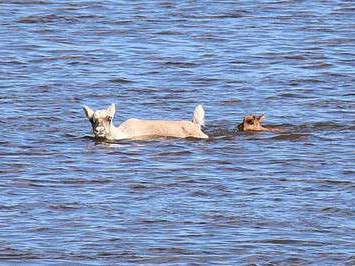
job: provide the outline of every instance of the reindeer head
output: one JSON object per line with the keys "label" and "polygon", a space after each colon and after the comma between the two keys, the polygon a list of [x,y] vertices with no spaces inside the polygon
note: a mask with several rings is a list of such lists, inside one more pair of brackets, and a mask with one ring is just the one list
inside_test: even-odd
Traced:
{"label": "reindeer head", "polygon": [[238,125],[238,129],[241,131],[257,131],[264,130],[264,128],[261,124],[265,117],[265,115],[264,114],[258,117],[257,117],[253,115],[249,115],[244,118],[242,123]]}
{"label": "reindeer head", "polygon": [[84,106],[83,107],[84,111],[92,126],[93,131],[95,138],[101,138],[110,139],[111,137],[112,130],[113,126],[112,122],[115,112],[115,106],[116,105],[112,104],[105,110],[100,110],[94,111],[89,108],[90,107]]}

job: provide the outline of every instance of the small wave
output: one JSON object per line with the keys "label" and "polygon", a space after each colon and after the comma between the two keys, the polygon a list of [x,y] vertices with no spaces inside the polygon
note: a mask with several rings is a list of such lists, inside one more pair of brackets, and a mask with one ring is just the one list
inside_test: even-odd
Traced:
{"label": "small wave", "polygon": [[24,5],[46,5],[51,4],[51,3],[47,1],[37,0],[25,0],[23,1],[11,1],[11,4]]}
{"label": "small wave", "polygon": [[[289,81],[289,85],[296,86],[298,86],[304,84],[312,84],[325,83],[325,81],[323,80],[318,79],[314,78],[310,78],[308,79],[293,79]],[[304,98],[303,96],[302,94],[302,98]]]}
{"label": "small wave", "polygon": [[53,228],[38,226],[40,227],[35,227],[30,230],[32,232],[36,232],[34,233],[41,232],[52,232],[54,231]]}
{"label": "small wave", "polygon": [[290,134],[281,134],[270,138],[273,140],[282,141],[298,141],[305,140],[312,136],[312,134],[306,133],[292,133]]}
{"label": "small wave", "polygon": [[74,179],[70,179],[58,181],[58,183],[70,185],[74,185],[91,184],[106,184],[111,182],[111,180],[106,178],[98,179],[90,179],[76,178]]}
{"label": "small wave", "polygon": [[18,206],[19,205],[0,205],[0,211],[7,211],[16,209]]}
{"label": "small wave", "polygon": [[96,18],[97,17],[92,15],[82,16],[68,16],[52,14],[48,14],[50,15],[32,15],[24,17],[21,18],[17,20],[18,23],[29,24],[40,24],[55,23],[60,22],[69,23],[73,23],[84,20]]}
{"label": "small wave", "polygon": [[185,62],[173,61],[167,61],[163,63],[164,65],[169,66],[179,67],[186,68],[190,68],[198,66],[197,64],[189,62]]}
{"label": "small wave", "polygon": [[250,12],[245,10],[241,10],[237,12],[223,14],[219,15],[198,15],[184,14],[185,19],[186,18],[197,19],[218,19],[216,20],[225,19],[231,19],[242,18],[250,15]]}
{"label": "small wave", "polygon": [[122,78],[115,78],[108,81],[112,83],[124,84],[128,83],[132,83],[133,81],[128,79]]}
{"label": "small wave", "polygon": [[53,23],[61,21],[68,22],[72,22],[77,19],[72,17],[68,17],[59,15],[52,14],[50,15],[46,15],[42,16],[38,15],[33,15],[21,18],[18,20],[16,22],[28,24],[47,23]]}
{"label": "small wave", "polygon": [[353,216],[355,215],[355,211],[347,209],[340,208],[334,207],[329,207],[322,209],[321,212],[327,214],[336,214],[348,216]]}
{"label": "small wave", "polygon": [[301,61],[306,60],[306,57],[301,55],[285,55],[284,58],[287,59],[293,60],[297,60]]}
{"label": "small wave", "polygon": [[145,219],[147,220],[141,220],[136,222],[139,224],[144,224],[142,225],[147,224],[171,224],[172,222],[168,220],[164,219]]}
{"label": "small wave", "polygon": [[342,186],[347,188],[351,188],[355,187],[355,182],[349,180],[345,180],[327,179],[311,179],[287,178],[281,178],[280,181],[284,182],[309,183],[321,185],[330,186]]}
{"label": "small wave", "polygon": [[68,203],[70,204],[58,204],[49,206],[51,209],[63,211],[68,211],[73,210],[80,209],[80,206],[78,204],[74,204]]}
{"label": "small wave", "polygon": [[132,183],[128,186],[133,190],[147,190],[154,189],[154,187],[152,185],[143,183]]}
{"label": "small wave", "polygon": [[236,105],[242,102],[241,101],[240,99],[228,99],[230,100],[225,100],[221,101],[222,103],[222,104],[231,106]]}
{"label": "small wave", "polygon": [[337,14],[341,15],[339,14],[349,13],[354,14],[355,12],[355,7],[354,7],[348,6],[350,7],[344,7],[336,8],[333,10],[335,11],[330,14],[335,15],[339,15]]}
{"label": "small wave", "polygon": [[340,124],[335,122],[329,121],[326,121],[322,122],[308,123],[302,124],[298,127],[301,131],[305,131],[303,130],[306,129],[313,131],[337,131],[349,129],[349,127],[348,125]]}
{"label": "small wave", "polygon": [[252,241],[250,242],[259,243],[267,243],[271,244],[288,245],[293,245],[312,246],[322,246],[325,244],[322,242],[309,240],[305,240],[287,239],[267,239],[263,240],[258,240]]}
{"label": "small wave", "polygon": [[199,78],[192,81],[193,84],[202,85],[207,85],[214,84],[223,80],[219,79],[220,78],[211,78],[205,77],[203,78]]}
{"label": "small wave", "polygon": [[281,93],[280,95],[281,97],[292,98],[302,99],[309,98],[313,98],[312,96],[308,96],[304,94],[298,93],[286,92],[288,93]]}
{"label": "small wave", "polygon": [[318,64],[310,64],[301,66],[301,68],[308,69],[325,69],[333,67],[333,64],[327,63],[320,63]]}
{"label": "small wave", "polygon": [[162,30],[164,31],[159,31],[154,34],[161,35],[173,36],[176,35],[181,35],[181,33],[167,30]]}
{"label": "small wave", "polygon": [[183,156],[192,154],[192,152],[188,151],[180,151],[176,152],[163,152],[156,154],[155,158],[156,157],[168,157]]}
{"label": "small wave", "polygon": [[[180,256],[183,255],[194,255],[199,254],[202,252],[199,250],[191,250],[183,248],[177,247],[149,247],[148,249],[153,252],[160,254],[162,253],[175,254]],[[172,258],[171,259],[165,258],[168,260],[165,262],[169,264],[169,262]],[[192,234],[190,234],[191,237],[195,236]],[[159,264],[161,263],[156,263]]]}
{"label": "small wave", "polygon": [[355,176],[355,170],[344,170],[343,173],[345,175]]}
{"label": "small wave", "polygon": [[206,132],[209,136],[210,137],[209,141],[215,140],[218,139],[226,139],[233,138],[237,135],[238,131],[235,129],[220,129],[216,128],[208,132]]}
{"label": "small wave", "polygon": [[0,174],[4,174],[17,173],[26,172],[26,170],[18,169],[7,169],[3,170],[4,169],[0,170]]}

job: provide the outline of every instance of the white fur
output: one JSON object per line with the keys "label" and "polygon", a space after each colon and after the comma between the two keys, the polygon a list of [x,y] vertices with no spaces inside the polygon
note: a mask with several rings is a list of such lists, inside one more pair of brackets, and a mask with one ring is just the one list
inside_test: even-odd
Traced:
{"label": "white fur", "polygon": [[193,123],[200,124],[198,125],[204,126],[205,124],[204,118],[205,116],[205,112],[202,106],[203,105],[198,105],[195,109],[193,116]]}
{"label": "white fur", "polygon": [[111,140],[130,139],[153,138],[159,137],[194,138],[203,138],[207,140],[208,136],[202,132],[201,128],[204,124],[204,117],[205,113],[201,105],[198,105],[195,109],[192,122],[183,120],[179,121],[163,120],[142,120],[133,118],[127,120],[117,127],[116,127],[111,123],[115,113],[115,106],[113,103],[108,109],[104,110],[93,111],[88,106],[83,106],[83,108],[87,117],[91,123],[95,137]]}

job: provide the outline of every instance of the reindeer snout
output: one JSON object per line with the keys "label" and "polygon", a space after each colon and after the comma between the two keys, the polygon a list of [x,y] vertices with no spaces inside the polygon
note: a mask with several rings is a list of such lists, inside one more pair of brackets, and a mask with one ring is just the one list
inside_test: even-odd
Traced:
{"label": "reindeer snout", "polygon": [[96,135],[103,135],[105,132],[105,128],[101,126],[97,127],[94,129],[95,136]]}

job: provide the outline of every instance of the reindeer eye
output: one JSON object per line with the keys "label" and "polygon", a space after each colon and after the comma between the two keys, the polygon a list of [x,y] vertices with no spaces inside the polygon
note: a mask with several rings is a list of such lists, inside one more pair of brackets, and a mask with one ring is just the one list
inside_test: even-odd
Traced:
{"label": "reindeer eye", "polygon": [[112,117],[108,116],[110,117],[107,117],[107,119],[110,123],[112,121]]}

